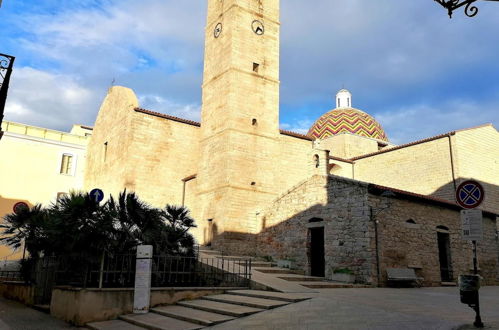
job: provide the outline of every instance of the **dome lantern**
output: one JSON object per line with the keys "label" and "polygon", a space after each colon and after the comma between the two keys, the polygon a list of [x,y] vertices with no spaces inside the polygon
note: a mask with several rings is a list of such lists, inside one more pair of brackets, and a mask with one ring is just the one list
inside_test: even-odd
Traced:
{"label": "dome lantern", "polygon": [[336,108],[351,108],[352,106],[352,95],[348,90],[344,89],[341,89],[336,95]]}

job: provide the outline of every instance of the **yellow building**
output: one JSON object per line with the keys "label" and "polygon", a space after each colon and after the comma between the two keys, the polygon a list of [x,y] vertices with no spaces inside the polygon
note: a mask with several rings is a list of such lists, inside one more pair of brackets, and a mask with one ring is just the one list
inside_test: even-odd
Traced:
{"label": "yellow building", "polygon": [[[93,129],[82,125],[74,125],[70,133],[62,132],[3,120],[2,129],[5,133],[0,143],[0,217],[13,212],[13,206],[19,202],[26,202],[30,207],[39,203],[46,205],[57,200],[58,195],[67,193],[74,189],[81,189],[83,184],[86,150],[87,144]],[[23,251],[13,251],[9,248],[0,245],[0,260],[11,259],[18,259]]]}

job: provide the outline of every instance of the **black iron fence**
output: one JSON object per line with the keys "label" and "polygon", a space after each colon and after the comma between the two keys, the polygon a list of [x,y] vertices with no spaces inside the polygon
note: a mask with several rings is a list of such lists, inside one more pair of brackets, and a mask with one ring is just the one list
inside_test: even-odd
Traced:
{"label": "black iron fence", "polygon": [[22,281],[22,275],[20,271],[0,271],[0,281]]}
{"label": "black iron fence", "polygon": [[[99,260],[85,260],[81,258],[55,257],[46,257],[38,261],[32,281],[38,284],[50,282],[54,285],[66,285],[89,288],[109,288],[134,287],[136,257],[133,253],[124,255],[105,255]],[[165,256],[157,255],[152,258],[152,272],[151,281],[152,287],[182,287],[195,286],[199,287],[216,286],[248,286],[251,278],[251,260],[245,259],[204,258],[177,256]]]}
{"label": "black iron fence", "polygon": [[[49,304],[53,287],[63,285],[86,288],[134,288],[136,260],[135,254],[115,255],[104,255],[96,260],[90,260],[80,257],[45,257],[38,260],[33,266],[28,279],[23,279],[35,285],[35,301],[39,304]],[[157,255],[152,257],[152,270],[151,281],[152,287],[248,287],[251,279],[251,260],[242,258],[207,258],[176,256]],[[0,280],[21,280],[21,272],[15,271],[1,271]]]}

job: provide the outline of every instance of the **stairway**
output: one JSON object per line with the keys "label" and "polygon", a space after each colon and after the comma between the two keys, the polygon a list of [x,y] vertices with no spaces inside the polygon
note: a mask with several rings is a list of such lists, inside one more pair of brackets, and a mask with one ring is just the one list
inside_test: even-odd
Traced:
{"label": "stairway", "polygon": [[[199,251],[206,258],[210,258],[223,259],[229,263],[233,260],[237,265],[237,259],[251,259],[253,280],[257,283],[260,278],[262,284],[267,287],[274,290],[286,292],[304,292],[304,290],[300,290],[297,288],[310,289],[324,289],[347,288],[368,288],[372,286],[368,285],[363,285],[328,281],[323,277],[305,276],[303,271],[296,270],[292,270],[285,268],[276,267],[276,263],[269,261],[265,261],[252,257],[230,256],[223,255],[217,251],[205,248]],[[272,279],[287,281],[286,282],[294,284],[294,286],[281,285]],[[262,273],[269,276],[265,278],[258,277],[256,273]]]}
{"label": "stairway", "polygon": [[89,329],[100,330],[141,330],[145,329],[158,330],[176,330],[199,329],[274,308],[309,299],[310,295],[252,290],[236,290],[221,294],[205,296],[199,299],[181,301],[174,305],[163,306],[152,308],[148,314],[133,314],[123,315],[117,320],[90,323],[86,325]]}

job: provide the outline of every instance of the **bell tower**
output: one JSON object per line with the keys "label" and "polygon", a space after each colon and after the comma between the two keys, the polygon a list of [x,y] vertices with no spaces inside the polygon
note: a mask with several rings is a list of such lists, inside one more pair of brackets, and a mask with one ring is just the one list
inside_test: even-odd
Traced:
{"label": "bell tower", "polygon": [[200,149],[200,163],[198,169],[198,189],[199,221],[206,241],[213,240],[214,247],[243,253],[251,252],[250,242],[256,229],[256,213],[259,207],[271,201],[275,196],[275,177],[279,129],[279,0],[208,0],[208,10],[206,30]]}

